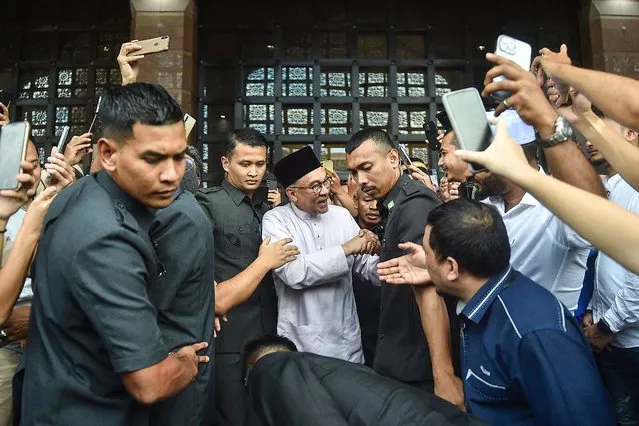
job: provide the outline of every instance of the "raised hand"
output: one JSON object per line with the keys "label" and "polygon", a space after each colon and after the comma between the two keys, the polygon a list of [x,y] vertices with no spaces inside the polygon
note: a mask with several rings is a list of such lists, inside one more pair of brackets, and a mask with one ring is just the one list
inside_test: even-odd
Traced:
{"label": "raised hand", "polygon": [[426,256],[422,246],[411,242],[399,244],[399,248],[408,252],[406,255],[377,264],[378,275],[381,281],[388,284],[399,285],[427,285],[432,284],[431,278],[426,268]]}
{"label": "raised hand", "polygon": [[46,171],[50,174],[49,186],[55,186],[60,191],[76,181],[75,173],[72,167],[66,161],[64,155],[57,152],[57,147],[53,147],[51,155],[47,160],[47,162],[44,167]]}
{"label": "raised hand", "polygon": [[437,188],[433,185],[429,175],[427,174],[417,167],[413,165],[408,165],[408,171],[410,172],[411,176],[414,180],[418,181],[425,185],[428,188],[437,193]]}
{"label": "raised hand", "polygon": [[5,221],[19,209],[24,204],[28,201],[28,190],[37,184],[33,175],[33,165],[26,161],[22,161],[21,166],[23,172],[16,176],[16,179],[20,185],[19,189],[11,190],[0,190],[0,221]]}
{"label": "raised hand", "polygon": [[144,58],[144,55],[135,55],[127,56],[131,53],[141,49],[142,47],[135,43],[139,40],[134,40],[130,42],[123,43],[117,58],[122,78],[122,86],[136,82],[139,74],[140,65],[139,60]]}
{"label": "raised hand", "polygon": [[6,106],[2,103],[0,103],[0,127],[2,126],[10,123],[9,116],[9,112],[7,106]]}
{"label": "raised hand", "polygon": [[66,162],[71,166],[73,166],[80,163],[85,156],[93,151],[91,147],[91,139],[92,133],[88,132],[79,136],[73,136],[71,140],[67,145],[64,151],[64,157]]}
{"label": "raised hand", "polygon": [[267,237],[262,243],[259,249],[258,258],[264,261],[269,269],[276,269],[290,262],[295,260],[300,253],[297,246],[289,244],[294,241],[290,238],[284,238],[270,245],[271,238]]}

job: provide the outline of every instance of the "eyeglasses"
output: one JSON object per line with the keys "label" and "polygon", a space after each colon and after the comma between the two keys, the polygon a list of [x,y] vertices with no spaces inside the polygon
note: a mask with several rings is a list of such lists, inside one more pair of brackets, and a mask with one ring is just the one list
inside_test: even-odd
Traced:
{"label": "eyeglasses", "polygon": [[309,186],[299,187],[292,187],[290,188],[301,189],[310,189],[314,195],[317,195],[321,193],[322,187],[326,188],[330,188],[330,187],[332,183],[332,177],[328,176],[327,176],[325,180],[321,182],[319,182]]}

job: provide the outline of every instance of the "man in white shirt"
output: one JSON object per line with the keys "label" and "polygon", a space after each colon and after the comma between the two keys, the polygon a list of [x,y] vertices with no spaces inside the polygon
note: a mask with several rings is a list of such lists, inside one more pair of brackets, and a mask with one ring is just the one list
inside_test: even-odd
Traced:
{"label": "man in white shirt", "polygon": [[[601,352],[599,356],[601,373],[608,388],[614,399],[618,424],[639,424],[639,276],[629,271],[617,263],[604,253],[599,252],[595,268],[594,290],[589,308],[583,320],[584,332],[594,349]],[[639,215],[639,194],[610,167],[607,182],[610,200],[634,213]],[[626,140],[634,146],[639,146],[638,132],[621,125],[608,118],[603,117],[606,124],[614,129]]]}
{"label": "man in white shirt", "polygon": [[273,209],[263,216],[263,238],[275,239],[292,238],[300,253],[297,259],[273,271],[274,284],[278,299],[278,311],[277,332],[293,341],[301,351],[310,352],[358,363],[363,363],[360,330],[352,286],[352,274],[356,273],[367,279],[377,280],[376,270],[377,256],[366,255],[379,251],[379,241],[371,231],[360,230],[348,210],[328,203],[331,179],[311,149],[307,147],[284,158],[274,166],[273,172],[285,189],[291,203]]}
{"label": "man in white shirt", "polygon": [[[497,208],[505,223],[510,241],[512,253],[511,263],[514,268],[549,290],[572,312],[576,311],[586,269],[586,261],[591,247],[589,243],[548,210],[531,195],[505,178],[489,172],[483,172],[474,176],[482,194],[489,197],[484,201]],[[537,162],[536,154],[538,149],[533,128],[523,122],[515,111],[507,110],[498,118],[508,121],[508,131],[510,136],[521,145],[530,165],[543,173]],[[588,190],[601,184],[598,177],[585,157],[580,154],[582,158],[573,158],[573,165],[579,165],[580,169],[573,170],[573,174],[578,174],[583,178],[579,186],[583,189]],[[572,143],[568,138],[566,141],[544,150],[551,168],[559,164],[553,171],[562,168],[557,152],[567,143]],[[565,181],[568,171],[562,170]]]}

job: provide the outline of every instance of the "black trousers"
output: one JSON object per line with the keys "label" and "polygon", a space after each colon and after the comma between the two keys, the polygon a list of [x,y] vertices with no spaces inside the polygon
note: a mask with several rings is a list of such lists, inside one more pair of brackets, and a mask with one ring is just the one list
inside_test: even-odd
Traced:
{"label": "black trousers", "polygon": [[215,358],[216,366],[215,374],[216,388],[215,394],[216,402],[216,426],[261,426],[262,424],[257,414],[254,410],[249,399],[247,390],[243,383],[241,357],[240,353],[218,353]]}

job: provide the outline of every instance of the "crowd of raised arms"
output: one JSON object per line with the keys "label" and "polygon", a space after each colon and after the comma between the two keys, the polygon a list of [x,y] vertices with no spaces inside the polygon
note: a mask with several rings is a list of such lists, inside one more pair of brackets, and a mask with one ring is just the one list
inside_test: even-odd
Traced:
{"label": "crowd of raised arms", "polygon": [[[435,179],[422,159],[402,160],[401,149],[383,129],[365,128],[348,137],[345,171],[324,165],[309,146],[283,157],[268,172],[269,145],[264,135],[248,127],[229,133],[220,163],[225,178],[218,186],[202,188],[203,164],[197,149],[189,145],[183,110],[162,86],[136,81],[145,56],[135,53],[142,47],[134,41],[123,44],[118,58],[123,86],[107,89],[98,105],[96,130],[73,136],[61,153],[54,148],[41,166],[35,144],[29,138],[14,188],[0,190],[0,425],[282,426],[295,425],[639,425],[639,249],[639,165],[639,81],[573,66],[565,44],[557,52],[544,47],[527,70],[506,57],[487,53],[491,65],[480,91],[484,99],[507,93],[489,112],[493,140],[484,150],[471,150],[456,121],[438,115],[444,130],[430,144],[432,155],[438,156],[441,179]],[[11,105],[0,104],[0,132],[20,123],[9,123]]]}

